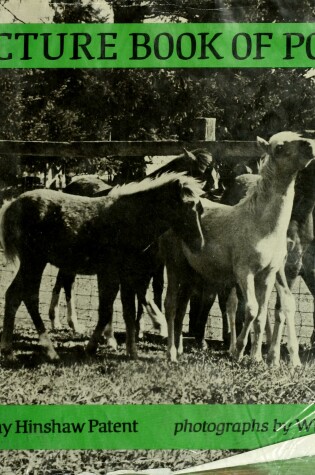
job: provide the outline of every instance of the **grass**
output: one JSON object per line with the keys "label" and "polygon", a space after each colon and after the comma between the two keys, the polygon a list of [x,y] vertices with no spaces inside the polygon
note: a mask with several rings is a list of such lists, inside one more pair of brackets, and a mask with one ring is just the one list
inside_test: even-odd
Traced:
{"label": "grass", "polygon": [[159,451],[153,450],[125,451],[127,450],[111,451],[83,451],[0,451],[0,475],[76,475],[86,471],[96,475],[104,475],[109,472],[117,470],[131,470],[162,469],[179,470],[214,461],[226,456],[233,455],[232,451],[213,451],[207,450],[201,451],[179,450],[163,450]]}
{"label": "grass", "polygon": [[[272,369],[262,364],[255,364],[247,357],[239,364],[230,359],[219,342],[206,352],[196,351],[188,342],[186,352],[177,365],[167,362],[165,342],[151,336],[138,344],[139,360],[131,361],[126,358],[123,337],[119,334],[119,348],[116,353],[102,344],[94,360],[87,358],[84,353],[85,338],[74,339],[67,330],[54,335],[55,344],[61,359],[58,364],[48,364],[40,353],[35,332],[28,330],[15,336],[16,362],[0,365],[0,404],[157,404],[161,403],[178,404],[189,403],[193,404],[274,403],[312,403],[315,398],[315,366],[308,351],[304,352],[304,366],[300,369],[291,371],[284,361],[278,369]],[[229,450],[182,450],[96,451],[90,450],[60,451],[0,451],[0,475],[77,475],[84,472],[100,475],[116,470],[142,470],[154,468],[167,468],[174,471],[210,462],[237,453]]]}
{"label": "grass", "polygon": [[70,332],[64,331],[55,336],[55,344],[61,359],[57,364],[46,363],[36,342],[36,335],[30,330],[27,335],[16,335],[16,362],[2,364],[0,368],[0,404],[212,404],[257,403],[261,404],[278,403],[312,403],[315,398],[315,367],[309,350],[303,353],[304,363],[301,369],[292,370],[283,360],[279,368],[270,368],[263,364],[254,363],[246,356],[241,363],[237,363],[230,358],[218,343],[206,352],[198,351],[190,347],[181,358],[178,364],[167,362],[165,344],[157,338],[152,337],[138,344],[139,359],[131,362],[125,355],[125,347],[120,336],[119,348],[116,353],[102,344],[95,358],[87,358],[84,352],[85,339],[69,339]]}

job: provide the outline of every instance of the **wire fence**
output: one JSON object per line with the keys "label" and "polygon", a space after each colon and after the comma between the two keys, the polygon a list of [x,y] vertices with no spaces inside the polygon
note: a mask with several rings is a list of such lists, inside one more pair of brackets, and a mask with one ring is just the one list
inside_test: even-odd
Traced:
{"label": "wire fence", "polygon": [[[85,327],[87,335],[90,334],[96,323],[98,315],[98,294],[96,276],[77,275],[74,291],[75,301],[79,323]],[[297,309],[295,318],[297,333],[301,344],[309,345],[313,327],[313,299],[301,278],[298,278],[293,290],[296,300],[296,305]],[[40,311],[43,319],[48,329],[50,328],[48,313],[52,290],[55,283],[57,273],[57,269],[51,265],[47,265],[42,278],[40,293]],[[5,292],[12,280],[17,269],[11,265],[6,265],[2,250],[0,252],[0,319],[1,326],[4,313],[4,302]],[[222,340],[222,316],[217,301],[216,301],[211,310],[208,322],[206,335],[209,340]],[[23,303],[18,311],[16,318],[16,331],[22,333],[24,328],[33,328],[33,324]],[[114,317],[113,319],[115,331],[122,332],[126,331],[122,315],[122,308],[119,294],[114,305]],[[66,315],[66,305],[63,291],[60,301],[60,312],[61,322],[64,328],[67,328]],[[273,291],[269,305],[269,312],[272,322],[276,297],[276,293]],[[144,331],[153,332],[151,321],[146,313],[144,313]],[[184,331],[188,331],[188,313],[184,321]],[[284,331],[284,340],[287,335]]]}

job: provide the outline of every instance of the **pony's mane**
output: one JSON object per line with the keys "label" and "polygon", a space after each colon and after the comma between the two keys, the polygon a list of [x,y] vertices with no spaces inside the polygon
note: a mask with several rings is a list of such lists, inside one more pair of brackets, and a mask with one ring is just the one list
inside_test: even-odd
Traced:
{"label": "pony's mane", "polygon": [[267,153],[261,160],[259,165],[260,171],[260,176],[257,181],[250,186],[244,198],[242,198],[236,206],[248,204],[249,208],[251,209],[255,208],[256,203],[259,196],[263,194],[270,193],[270,184],[273,177],[273,168],[272,168],[270,156]]}
{"label": "pony's mane", "polygon": [[264,153],[260,158],[257,165],[259,175],[262,171],[266,162],[267,160],[268,162],[269,155],[266,153]]}
{"label": "pony's mane", "polygon": [[170,186],[176,182],[180,182],[184,196],[193,197],[200,197],[203,193],[200,182],[194,178],[186,175],[186,172],[176,173],[172,172],[163,174],[155,178],[148,177],[139,182],[134,182],[127,184],[115,186],[110,192],[108,196],[115,197],[127,196],[132,194],[136,194],[158,189],[164,187]]}
{"label": "pony's mane", "polygon": [[195,157],[198,163],[200,162],[202,164],[206,166],[209,166],[213,161],[213,157],[211,153],[205,149],[196,149],[191,152]]}
{"label": "pony's mane", "polygon": [[[183,153],[179,156],[175,157],[168,162],[164,164],[149,174],[148,173],[148,177],[152,176],[159,176],[160,174],[167,173],[176,172],[176,165],[183,170],[178,170],[177,173],[184,171],[191,166],[198,166],[198,168],[206,169],[213,161],[212,154],[205,149],[197,149],[187,153]],[[189,156],[193,154],[193,157]]]}

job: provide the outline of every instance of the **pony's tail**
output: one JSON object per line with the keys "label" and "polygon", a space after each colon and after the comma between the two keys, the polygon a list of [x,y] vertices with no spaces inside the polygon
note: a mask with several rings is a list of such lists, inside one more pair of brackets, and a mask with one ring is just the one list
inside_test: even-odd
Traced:
{"label": "pony's tail", "polygon": [[10,238],[9,231],[10,226],[7,222],[6,216],[9,208],[12,203],[9,202],[3,205],[0,210],[0,245],[2,246],[6,260],[9,262],[15,262],[17,255],[17,251],[15,246]]}

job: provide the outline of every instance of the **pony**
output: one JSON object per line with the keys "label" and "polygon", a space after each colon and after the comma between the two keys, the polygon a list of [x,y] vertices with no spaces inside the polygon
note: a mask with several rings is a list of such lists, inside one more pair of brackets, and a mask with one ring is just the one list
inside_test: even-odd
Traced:
{"label": "pony", "polygon": [[200,252],[204,244],[200,223],[202,208],[199,197],[201,193],[200,184],[193,178],[176,174],[168,174],[152,180],[146,179],[139,183],[135,183],[115,188],[105,197],[93,198],[71,195],[50,190],[36,190],[25,193],[2,210],[0,222],[0,238],[7,260],[13,260],[18,256],[20,263],[18,272],[6,292],[4,318],[1,346],[2,354],[9,359],[13,358],[12,345],[15,313],[23,300],[39,335],[39,341],[48,359],[52,361],[59,358],[47,333],[39,311],[39,290],[42,273],[48,262],[69,272],[97,275],[99,295],[99,316],[97,324],[87,346],[87,352],[93,355],[106,325],[112,318],[112,306],[121,282],[123,313],[126,326],[126,354],[135,358],[137,354],[135,339],[135,318],[134,309],[129,304],[130,296],[126,297],[127,290],[136,293],[138,282],[141,277],[143,254],[146,248],[171,227],[193,252]]}
{"label": "pony", "polygon": [[[237,339],[234,354],[237,360],[241,360],[246,346],[251,326],[254,323],[254,337],[251,349],[251,357],[257,361],[262,361],[261,345],[266,322],[268,301],[275,282],[281,303],[281,307],[287,319],[288,329],[288,347],[292,366],[300,365],[294,322],[295,302],[286,280],[284,269],[284,262],[286,255],[286,239],[294,198],[294,187],[297,173],[305,167],[315,158],[315,144],[314,140],[304,138],[299,134],[291,132],[281,132],[271,137],[269,141],[258,139],[260,145],[268,155],[261,172],[261,177],[245,198],[234,207],[203,200],[204,214],[201,221],[205,244],[200,253],[192,253],[184,243],[170,231],[163,240],[162,246],[166,260],[168,284],[165,307],[169,335],[168,342],[168,352],[172,361],[177,361],[177,355],[182,352],[181,336],[182,324],[187,304],[192,290],[192,279],[191,268],[216,292],[226,286],[234,287],[238,283],[245,302],[245,319],[243,327]],[[275,351],[272,355],[273,363],[277,364],[277,355]]]}
{"label": "pony", "polygon": [[[295,188],[295,194],[292,212],[287,234],[287,255],[285,265],[285,274],[290,290],[300,274],[315,299],[314,232],[315,180],[315,162],[311,162],[308,167],[298,172]],[[204,338],[207,318],[216,296],[212,291],[204,294],[201,286],[191,300],[190,315],[190,334],[196,338],[197,345],[207,348]],[[261,178],[256,174],[244,174],[236,178],[232,186],[226,189],[221,199],[221,203],[233,206],[237,204],[257,182]],[[269,359],[278,361],[279,357],[272,356],[273,351],[279,352],[283,321],[284,321],[279,295],[277,295],[276,308],[276,320],[281,327],[274,332],[274,340],[272,344],[272,332],[269,318],[266,325],[267,343],[274,346],[269,352]],[[225,289],[219,293],[219,302],[223,318],[223,341],[227,344],[229,339],[226,316],[232,318],[229,327],[233,327],[236,310],[234,301],[234,309],[229,307],[232,301],[228,300],[230,289]],[[242,297],[238,291],[238,315],[235,322],[236,329],[230,328],[230,351],[233,351],[236,339],[235,335],[241,331],[241,325],[244,316],[243,312]],[[311,340],[313,344],[315,330],[313,330]]]}
{"label": "pony", "polygon": [[[138,295],[138,306],[136,322],[137,330],[137,334],[141,335],[141,331],[140,324],[144,306],[152,320],[154,327],[159,329],[161,336],[167,337],[167,328],[165,318],[161,311],[162,307],[162,294],[164,286],[164,265],[159,256],[157,241],[148,248],[144,254],[147,260],[147,265],[150,275],[146,277],[143,285],[147,288],[149,284],[148,280],[152,279],[154,300],[144,297],[144,291],[141,291],[142,297],[141,302]],[[152,179],[167,173],[180,173],[185,172],[199,180],[206,178],[207,189],[213,189],[217,183],[217,177],[215,171],[215,163],[210,153],[202,149],[198,149],[191,152],[184,149],[184,153],[172,159],[146,176]],[[59,270],[53,290],[49,311],[50,320],[53,329],[60,329],[61,325],[59,315],[59,302],[61,289],[64,288],[65,292],[67,308],[67,319],[69,327],[74,331],[81,334],[85,329],[78,323],[72,289],[75,281],[75,274],[71,273],[67,273],[62,269]],[[66,193],[90,197],[105,196],[109,193],[112,187],[100,178],[89,175],[76,177],[63,191]],[[107,344],[115,349],[117,348],[117,344],[111,324],[108,324],[105,331],[105,335],[107,340]]]}

